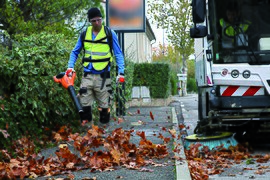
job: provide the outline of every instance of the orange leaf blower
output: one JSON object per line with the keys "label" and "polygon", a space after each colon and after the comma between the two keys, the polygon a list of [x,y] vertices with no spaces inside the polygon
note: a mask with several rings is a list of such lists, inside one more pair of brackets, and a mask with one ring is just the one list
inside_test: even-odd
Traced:
{"label": "orange leaf blower", "polygon": [[79,113],[83,113],[83,109],[76,95],[76,92],[73,85],[74,85],[74,81],[76,76],[76,72],[73,72],[71,77],[69,77],[64,73],[66,72],[63,72],[59,74],[53,77],[53,78],[55,82],[60,84],[66,89],[67,89]]}

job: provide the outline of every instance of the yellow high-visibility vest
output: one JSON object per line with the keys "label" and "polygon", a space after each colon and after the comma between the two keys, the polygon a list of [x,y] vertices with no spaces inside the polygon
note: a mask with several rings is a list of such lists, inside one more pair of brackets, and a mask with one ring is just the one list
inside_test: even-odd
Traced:
{"label": "yellow high-visibility vest", "polygon": [[234,40],[234,38],[236,35],[245,33],[248,29],[251,22],[247,21],[238,25],[237,27],[233,27],[231,24],[227,23],[226,22],[224,19],[220,19],[220,24],[222,28],[222,47],[225,48],[233,48]]}
{"label": "yellow high-visibility vest", "polygon": [[[112,62],[112,55],[110,49],[110,47],[108,43],[108,39],[103,26],[102,27],[100,31],[96,37],[95,40],[93,40],[92,35],[92,26],[89,26],[86,31],[86,33],[84,41],[84,52],[85,50],[84,57],[84,61],[83,65],[84,67],[88,67],[89,63],[91,62],[94,69],[98,71],[105,69],[109,63],[110,62]],[[85,59],[89,59],[89,61],[85,61]]]}

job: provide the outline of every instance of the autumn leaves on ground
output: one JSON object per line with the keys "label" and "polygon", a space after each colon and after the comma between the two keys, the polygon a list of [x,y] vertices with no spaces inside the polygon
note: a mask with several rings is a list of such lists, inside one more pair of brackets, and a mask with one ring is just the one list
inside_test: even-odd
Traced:
{"label": "autumn leaves on ground", "polygon": [[[28,177],[31,178],[36,178],[40,176],[51,176],[61,174],[68,174],[66,175],[73,180],[74,176],[71,172],[85,169],[89,169],[90,172],[99,171],[111,171],[116,169],[120,166],[129,169],[147,172],[152,172],[152,170],[147,168],[147,166],[163,166],[168,165],[166,162],[162,163],[157,163],[156,159],[161,159],[169,156],[168,149],[166,145],[172,138],[167,137],[163,137],[161,133],[156,135],[159,138],[163,140],[164,144],[155,144],[148,140],[143,131],[138,131],[135,133],[133,129],[125,130],[119,127],[109,134],[106,134],[104,130],[93,125],[91,129],[88,130],[86,134],[82,136],[78,133],[72,134],[71,128],[64,126],[54,135],[54,139],[58,142],[66,142],[74,147],[74,152],[70,151],[69,146],[64,146],[56,151],[55,154],[48,158],[42,157],[35,153],[35,148],[34,143],[25,137],[15,142],[13,147],[16,151],[15,157],[5,150],[1,150],[1,154],[2,162],[0,162],[0,179],[4,178],[11,179]],[[130,142],[130,138],[135,135],[140,137],[140,141],[139,144],[134,144]],[[167,131],[165,127],[160,131]],[[118,122],[122,122],[120,119]],[[172,134],[173,137],[176,134]]]}
{"label": "autumn leaves on ground", "polygon": [[[35,153],[35,146],[33,142],[24,137],[14,142],[13,148],[16,154],[12,154],[6,150],[2,149],[0,156],[0,179],[31,178],[36,178],[40,176],[50,176],[64,174],[70,179],[75,178],[72,172],[87,169],[91,172],[100,171],[113,171],[120,167],[149,173],[153,172],[150,166],[162,166],[175,165],[164,161],[158,161],[161,159],[167,158],[175,160],[184,160],[179,157],[170,154],[167,144],[174,139],[180,139],[182,134],[176,134],[175,130],[161,127],[159,132],[154,135],[163,140],[163,144],[155,144],[148,139],[143,131],[126,130],[119,128],[108,134],[104,130],[93,125],[84,136],[78,133],[72,134],[70,127],[64,126],[54,135],[54,139],[59,143],[64,141],[75,148],[69,149],[70,146],[63,146],[50,156],[45,159],[45,157]],[[252,157],[245,148],[239,146],[230,148],[229,150],[225,150],[218,146],[215,151],[210,151],[206,146],[199,150],[200,144],[195,145],[191,145],[189,149],[185,151],[186,157],[188,161],[190,172],[193,179],[208,179],[209,175],[214,174],[218,174],[222,172],[224,168],[228,168],[235,163],[240,163],[242,160],[250,158],[257,158],[257,162],[267,162],[270,158],[270,156],[259,157]],[[178,153],[183,150],[180,145],[174,143],[174,148],[172,151]],[[138,144],[131,143],[131,136],[139,136],[140,140]],[[161,131],[166,131],[170,133],[170,137],[164,137]],[[154,122],[154,116],[150,111],[150,117]],[[180,130],[184,126],[179,126]],[[263,172],[258,170],[258,173]]]}

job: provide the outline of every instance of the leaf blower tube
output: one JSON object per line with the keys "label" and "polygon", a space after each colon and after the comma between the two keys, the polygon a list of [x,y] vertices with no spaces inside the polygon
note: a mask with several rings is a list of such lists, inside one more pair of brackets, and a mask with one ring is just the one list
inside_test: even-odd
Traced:
{"label": "leaf blower tube", "polygon": [[71,77],[69,77],[64,73],[66,72],[63,72],[59,74],[53,77],[53,78],[55,82],[60,84],[66,89],[67,89],[76,107],[76,108],[79,113],[83,113],[83,109],[76,95],[76,93],[75,89],[73,85],[74,85],[74,81],[76,76],[76,74],[77,73],[73,72]]}

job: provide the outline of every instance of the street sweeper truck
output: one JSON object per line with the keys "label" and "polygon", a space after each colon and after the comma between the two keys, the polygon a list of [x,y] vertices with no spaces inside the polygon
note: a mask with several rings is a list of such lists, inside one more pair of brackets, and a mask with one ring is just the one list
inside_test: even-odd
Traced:
{"label": "street sweeper truck", "polygon": [[195,38],[195,55],[196,81],[198,89],[198,110],[199,120],[193,133],[199,134],[212,135],[216,132],[223,131],[241,133],[255,133],[269,130],[270,124],[270,0],[192,0],[192,18],[194,25],[190,30],[190,34],[191,38]]}

